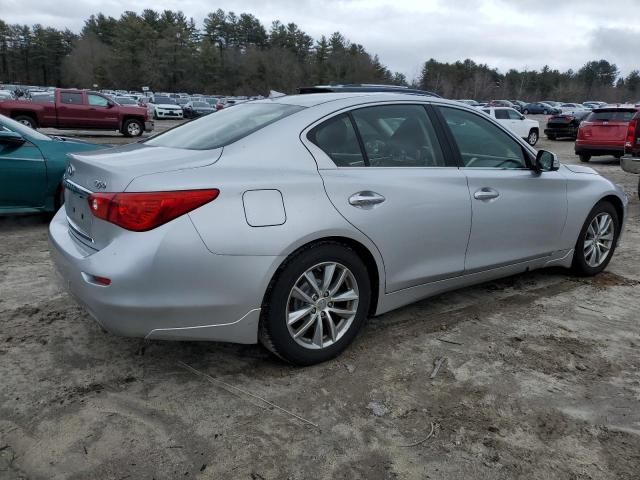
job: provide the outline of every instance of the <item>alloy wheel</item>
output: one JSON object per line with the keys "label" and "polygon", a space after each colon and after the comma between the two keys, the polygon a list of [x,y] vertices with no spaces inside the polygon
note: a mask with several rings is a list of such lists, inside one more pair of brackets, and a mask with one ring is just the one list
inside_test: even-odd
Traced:
{"label": "alloy wheel", "polygon": [[127,126],[127,130],[128,134],[132,136],[136,136],[140,135],[141,131],[140,126],[138,123],[134,122],[130,122]]}
{"label": "alloy wheel", "polygon": [[537,132],[533,131],[532,130],[529,134],[528,139],[528,143],[533,146],[534,145],[537,143],[538,137],[538,136]]}
{"label": "alloy wheel", "polygon": [[296,343],[308,349],[323,349],[335,344],[350,328],[355,318],[358,309],[359,293],[357,282],[352,272],[342,264],[335,262],[323,262],[308,269],[297,279],[289,294],[286,309],[286,320],[288,331]]}
{"label": "alloy wheel", "polygon": [[584,242],[584,257],[588,266],[595,268],[601,265],[607,258],[613,245],[614,235],[614,223],[610,213],[602,212],[593,218],[586,232]]}

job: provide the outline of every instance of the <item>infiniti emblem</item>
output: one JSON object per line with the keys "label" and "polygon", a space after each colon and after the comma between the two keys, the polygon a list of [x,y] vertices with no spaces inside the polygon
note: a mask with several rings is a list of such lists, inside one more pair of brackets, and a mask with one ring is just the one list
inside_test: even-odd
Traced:
{"label": "infiniti emblem", "polygon": [[68,177],[72,177],[73,176],[75,172],[75,168],[73,165],[69,164],[67,168],[66,173]]}
{"label": "infiniti emblem", "polygon": [[99,189],[106,189],[107,185],[106,182],[105,182],[101,180],[94,180],[94,186]]}

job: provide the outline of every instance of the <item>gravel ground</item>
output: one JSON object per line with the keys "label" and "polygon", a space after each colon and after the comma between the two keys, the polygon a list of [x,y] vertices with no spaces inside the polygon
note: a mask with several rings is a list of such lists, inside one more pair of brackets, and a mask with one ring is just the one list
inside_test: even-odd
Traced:
{"label": "gravel ground", "polygon": [[[273,358],[260,347],[205,343],[153,342],[141,351],[139,341],[105,334],[57,284],[48,253],[46,220],[39,216],[0,219],[0,476],[4,479],[210,479],[229,478],[252,479],[462,479],[637,479],[640,473],[640,263],[640,205],[636,191],[637,178],[622,171],[613,157],[594,159],[590,165],[625,187],[632,200],[624,240],[606,272],[592,279],[575,278],[562,270],[538,271],[441,295],[370,320],[351,348],[337,360],[309,368],[292,368]],[[538,147],[553,150],[567,163],[577,163],[572,142],[540,140]],[[108,143],[127,141],[120,136],[88,134],[87,140]],[[299,419],[235,388],[266,399],[300,417]],[[157,131],[176,122],[159,121]]]}

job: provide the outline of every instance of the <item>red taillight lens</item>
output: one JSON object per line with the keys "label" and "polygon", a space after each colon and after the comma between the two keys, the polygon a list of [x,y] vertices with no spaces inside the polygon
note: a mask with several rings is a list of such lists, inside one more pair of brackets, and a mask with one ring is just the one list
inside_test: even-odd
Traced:
{"label": "red taillight lens", "polygon": [[634,119],[629,122],[625,144],[625,153],[632,153],[631,150],[634,145],[636,134],[636,129],[638,125],[638,119]]}
{"label": "red taillight lens", "polygon": [[216,199],[219,194],[219,189],[209,189],[205,190],[195,190],[155,192],[95,193],[89,196],[88,202],[93,215],[128,230],[141,232],[153,229],[201,206]]}

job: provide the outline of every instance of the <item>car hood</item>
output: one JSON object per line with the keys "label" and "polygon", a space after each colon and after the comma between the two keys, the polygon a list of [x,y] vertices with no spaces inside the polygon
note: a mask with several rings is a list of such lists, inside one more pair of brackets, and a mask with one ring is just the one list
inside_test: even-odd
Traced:
{"label": "car hood", "polygon": [[597,171],[590,167],[580,165],[568,164],[564,164],[563,166],[567,169],[574,173],[587,174],[591,174],[600,175]]}
{"label": "car hood", "polygon": [[180,105],[172,104],[153,104],[154,106],[166,109],[181,109],[182,107],[178,106]]}
{"label": "car hood", "polygon": [[118,105],[118,108],[121,113],[127,114],[142,115],[146,114],[146,107],[143,107],[135,105]]}

